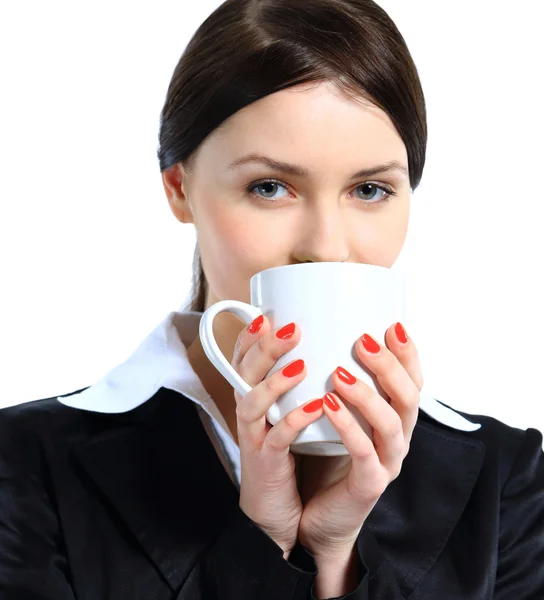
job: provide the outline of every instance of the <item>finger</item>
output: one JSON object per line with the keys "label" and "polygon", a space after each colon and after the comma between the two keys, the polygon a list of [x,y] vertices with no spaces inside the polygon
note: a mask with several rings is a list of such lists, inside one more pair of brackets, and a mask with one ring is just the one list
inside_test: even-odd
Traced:
{"label": "finger", "polygon": [[400,461],[404,456],[406,446],[403,429],[403,424],[399,415],[375,390],[362,381],[356,378],[344,368],[338,367],[333,374],[332,381],[342,398],[357,408],[373,429],[373,441],[381,464],[389,470],[394,471]]}
{"label": "finger", "polygon": [[[352,487],[351,491],[359,496],[372,497],[381,485],[383,474],[383,469],[378,455],[373,443],[363,430],[351,412],[337,394],[328,391],[323,398],[323,410],[340,436],[342,442],[352,458],[352,465],[349,482]],[[353,472],[353,479],[350,478]]]}
{"label": "finger", "polygon": [[379,384],[390,400],[390,405],[398,414],[402,422],[402,428],[406,441],[409,442],[418,417],[418,410],[420,399],[420,392],[405,369],[400,363],[395,355],[387,348],[381,345],[368,334],[364,334],[355,344],[356,354],[369,369],[374,373]]}
{"label": "finger", "polygon": [[266,436],[273,426],[267,427],[266,414],[269,409],[279,397],[294,387],[306,377],[306,365],[302,359],[296,359],[282,369],[267,377],[252,388],[237,404],[236,410],[239,442],[242,449],[242,444],[248,444],[251,451],[262,449]]}
{"label": "finger", "polygon": [[238,362],[235,368],[243,379],[252,387],[261,382],[276,363],[278,359],[297,345],[301,337],[301,330],[294,322],[273,330],[269,330],[260,336],[261,330],[254,335],[246,329],[239,335],[240,345],[237,355]]}
{"label": "finger", "polygon": [[271,329],[270,323],[266,316],[261,315],[256,318],[248,325],[242,329],[238,335],[235,343],[231,365],[236,369],[245,355],[250,346],[258,339],[269,332]]}
{"label": "finger", "polygon": [[424,382],[418,351],[412,339],[408,335],[401,323],[396,323],[387,330],[385,336],[385,342],[387,347],[396,357],[399,362],[404,368],[418,389],[422,390]]}
{"label": "finger", "polygon": [[285,416],[272,427],[266,436],[262,449],[263,453],[267,456],[268,463],[273,467],[285,464],[285,457],[289,452],[290,446],[302,430],[315,421],[323,414],[323,398],[317,398],[309,401],[286,414]]}

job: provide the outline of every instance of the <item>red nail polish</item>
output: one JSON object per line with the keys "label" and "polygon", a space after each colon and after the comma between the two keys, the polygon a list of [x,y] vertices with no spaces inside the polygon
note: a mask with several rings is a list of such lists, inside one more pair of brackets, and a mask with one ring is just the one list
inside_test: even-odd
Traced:
{"label": "red nail polish", "polygon": [[340,408],[340,406],[333,395],[329,393],[327,393],[323,398],[324,401],[330,409],[334,411],[338,411]]}
{"label": "red nail polish", "polygon": [[397,322],[395,326],[395,332],[397,337],[401,343],[406,343],[408,338],[406,332],[404,328],[400,322]]}
{"label": "red nail polish", "polygon": [[350,385],[352,385],[356,382],[356,378],[350,373],[345,369],[340,366],[336,367],[336,372],[341,380],[346,383]]}
{"label": "red nail polish", "polygon": [[372,353],[378,353],[380,349],[379,345],[370,335],[365,333],[362,337],[362,343],[366,350]]}
{"label": "red nail polish", "polygon": [[304,406],[303,410],[308,413],[317,411],[318,409],[322,407],[323,403],[323,399],[321,398],[312,401]]}
{"label": "red nail polish", "polygon": [[288,365],[282,370],[282,374],[287,377],[293,377],[299,374],[303,371],[304,367],[304,360],[299,359]]}
{"label": "red nail polish", "polygon": [[286,339],[290,337],[294,334],[295,330],[295,325],[294,323],[290,323],[282,328],[276,332],[276,337],[280,339]]}
{"label": "red nail polish", "polygon": [[260,315],[249,325],[247,329],[249,333],[253,333],[251,334],[257,333],[260,329],[264,321],[264,316]]}

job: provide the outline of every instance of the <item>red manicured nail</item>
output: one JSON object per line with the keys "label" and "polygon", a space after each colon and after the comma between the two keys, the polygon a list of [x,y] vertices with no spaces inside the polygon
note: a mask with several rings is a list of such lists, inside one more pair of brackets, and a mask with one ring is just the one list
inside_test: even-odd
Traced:
{"label": "red manicured nail", "polygon": [[295,325],[294,323],[290,323],[282,328],[276,332],[276,337],[280,339],[286,339],[290,337],[294,334],[295,330]]}
{"label": "red manicured nail", "polygon": [[356,378],[350,373],[345,369],[340,366],[336,367],[336,372],[341,380],[346,383],[350,385],[352,385],[356,382]]}
{"label": "red manicured nail", "polygon": [[366,350],[372,353],[378,353],[380,349],[380,345],[368,334],[365,333],[362,337],[362,343]]}
{"label": "red manicured nail", "polygon": [[251,334],[257,333],[260,329],[264,321],[264,316],[260,315],[249,325],[247,329],[249,333],[253,333]]}
{"label": "red manicured nail", "polygon": [[338,411],[340,408],[340,406],[333,395],[329,393],[327,393],[323,398],[323,399],[329,408],[334,411]]}
{"label": "red manicured nail", "polygon": [[304,367],[304,360],[299,359],[288,365],[282,370],[282,374],[287,377],[293,377],[299,374],[303,371]]}
{"label": "red manicured nail", "polygon": [[397,337],[401,343],[406,343],[408,338],[408,337],[404,328],[400,322],[397,322],[395,326],[395,332]]}
{"label": "red manicured nail", "polygon": [[311,401],[303,407],[303,410],[308,413],[317,411],[318,409],[322,407],[323,402],[322,398]]}

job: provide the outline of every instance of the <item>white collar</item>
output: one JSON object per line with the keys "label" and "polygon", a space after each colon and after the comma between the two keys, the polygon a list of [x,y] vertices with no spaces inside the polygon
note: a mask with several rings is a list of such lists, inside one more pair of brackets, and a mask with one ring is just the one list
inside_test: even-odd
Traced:
{"label": "white collar", "polygon": [[[102,413],[120,413],[127,412],[146,402],[162,387],[177,391],[202,406],[229,432],[228,426],[191,366],[187,356],[186,350],[198,334],[199,324],[203,312],[191,311],[173,311],[148,335],[128,359],[108,372],[102,379],[79,393],[57,398],[60,403],[73,408]],[[464,431],[474,431],[480,428],[480,424],[471,422],[450,408],[438,402],[427,392],[422,390],[420,396],[420,408],[436,420],[453,428]]]}

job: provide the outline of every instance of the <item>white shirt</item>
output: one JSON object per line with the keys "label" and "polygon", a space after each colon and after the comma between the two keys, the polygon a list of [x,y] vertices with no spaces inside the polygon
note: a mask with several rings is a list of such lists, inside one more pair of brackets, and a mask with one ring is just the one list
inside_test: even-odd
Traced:
{"label": "white shirt", "polygon": [[[149,334],[127,360],[110,371],[100,380],[77,394],[56,397],[58,401],[67,406],[79,409],[103,413],[120,413],[130,411],[149,400],[162,387],[179,392],[195,403],[208,434],[212,434],[219,448],[223,460],[227,462],[233,482],[239,487],[241,479],[240,451],[228,426],[213,400],[209,395],[188,360],[187,350],[199,332],[199,325],[202,312],[190,311],[177,312],[173,311]],[[469,421],[453,410],[440,404],[428,393],[422,390],[420,396],[420,408],[435,419],[453,428],[464,431],[474,431],[482,426]]]}

